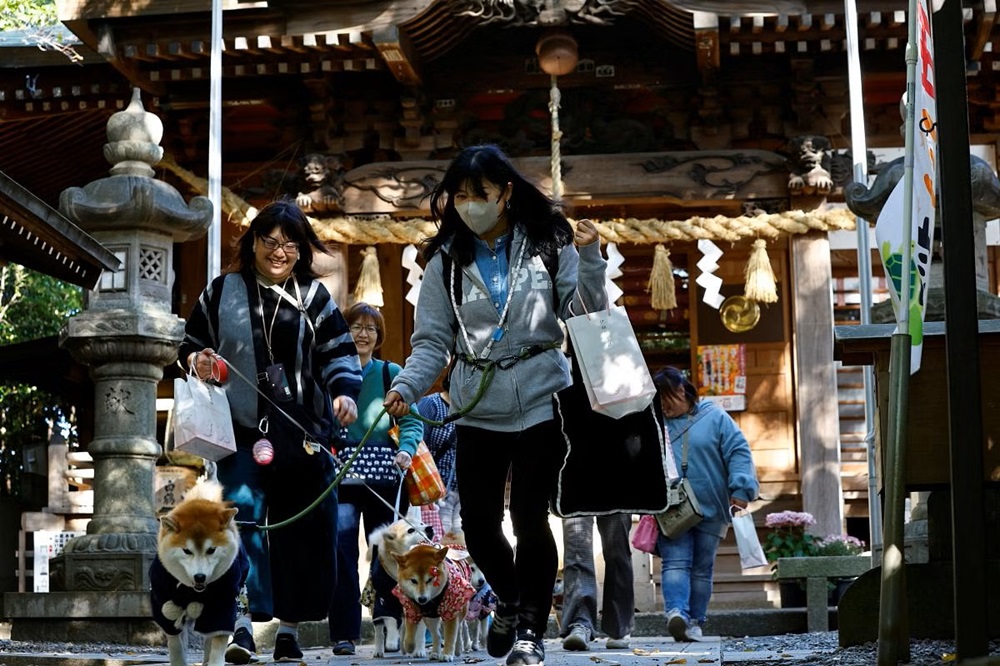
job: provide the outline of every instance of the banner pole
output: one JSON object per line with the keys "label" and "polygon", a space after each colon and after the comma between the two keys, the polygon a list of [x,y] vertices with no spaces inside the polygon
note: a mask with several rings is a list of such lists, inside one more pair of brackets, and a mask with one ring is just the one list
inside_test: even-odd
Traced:
{"label": "banner pole", "polygon": [[222,60],[223,39],[222,34],[222,13],[221,0],[212,0],[211,40],[210,57],[210,86],[208,180],[208,197],[213,207],[213,215],[212,222],[208,230],[207,243],[207,282],[221,273],[221,232],[222,218],[221,195],[221,173],[222,165],[221,150]]}
{"label": "banner pole", "polygon": [[[859,28],[856,0],[845,0],[845,18],[851,127],[851,140],[854,180],[868,187],[867,150],[860,58]],[[875,438],[875,406],[874,375],[872,366],[866,364],[862,367],[863,379],[865,428],[865,443],[868,471],[869,544],[873,550],[882,546],[882,507],[877,485]],[[872,270],[871,265],[870,230],[867,220],[858,217],[856,225],[858,271],[860,303],[860,324],[865,325],[871,324],[872,296]]]}
{"label": "banner pole", "polygon": [[885,503],[878,650],[878,666],[895,666],[901,661],[909,661],[909,644],[906,599],[904,547],[905,463],[909,388],[912,344],[910,333],[910,292],[912,253],[911,247],[913,207],[915,85],[917,60],[917,0],[908,0],[908,39],[905,52],[906,68],[906,86],[904,142],[905,147],[903,185],[902,259],[900,269],[900,290],[897,333],[892,336],[890,354],[888,438],[886,448]]}

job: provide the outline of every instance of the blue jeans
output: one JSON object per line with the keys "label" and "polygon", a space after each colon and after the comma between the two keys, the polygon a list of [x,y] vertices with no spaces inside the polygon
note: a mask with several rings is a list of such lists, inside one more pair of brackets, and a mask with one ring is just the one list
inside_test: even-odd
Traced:
{"label": "blue jeans", "polygon": [[[596,515],[596,522],[601,541],[605,564],[603,602],[600,615],[602,631],[611,638],[619,638],[632,633],[634,621],[634,583],[629,536],[631,525],[631,514]],[[585,626],[591,636],[597,625],[597,585],[594,560],[593,535],[595,516],[563,518],[564,568],[564,601],[560,636],[567,637],[574,624]]]}
{"label": "blue jeans", "polygon": [[693,529],[672,541],[660,534],[656,543],[661,560],[661,582],[665,613],[674,610],[680,611],[686,620],[703,624],[706,618],[707,610],[712,591],[712,583],[715,557],[721,539],[718,535]]}

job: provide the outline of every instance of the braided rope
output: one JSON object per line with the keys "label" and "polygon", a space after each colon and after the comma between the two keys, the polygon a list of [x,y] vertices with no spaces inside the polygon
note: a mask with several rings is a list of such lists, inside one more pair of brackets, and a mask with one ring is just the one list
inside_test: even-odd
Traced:
{"label": "braided rope", "polygon": [[[638,219],[634,218],[594,221],[604,242],[648,244],[695,241],[701,239],[734,242],[754,238],[776,239],[784,235],[796,235],[816,231],[855,230],[855,215],[846,209],[817,211],[791,211],[780,213],[730,217],[721,215],[710,218],[694,217],[683,220]],[[318,236],[325,241],[354,244],[392,243],[403,244],[417,244],[438,232],[436,223],[423,219],[395,220],[390,218],[373,220],[339,217],[312,221]]]}
{"label": "braided rope", "polygon": [[560,128],[559,115],[561,100],[561,94],[557,84],[557,75],[551,75],[551,84],[549,109],[551,117],[551,147],[550,166],[552,181],[552,197],[556,202],[561,201],[563,192],[561,168],[561,141],[562,133]]}

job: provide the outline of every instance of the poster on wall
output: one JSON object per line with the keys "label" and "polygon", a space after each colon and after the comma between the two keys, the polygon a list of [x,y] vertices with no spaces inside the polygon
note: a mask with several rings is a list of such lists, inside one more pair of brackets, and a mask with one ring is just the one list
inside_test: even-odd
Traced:
{"label": "poster on wall", "polygon": [[697,386],[699,394],[704,399],[710,400],[728,411],[740,411],[746,409],[746,371],[745,344],[729,344],[727,345],[701,345],[697,347]]}

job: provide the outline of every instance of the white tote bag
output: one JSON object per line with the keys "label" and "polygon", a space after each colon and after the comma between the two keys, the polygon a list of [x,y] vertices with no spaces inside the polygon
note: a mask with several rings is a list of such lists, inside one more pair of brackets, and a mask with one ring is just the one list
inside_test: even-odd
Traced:
{"label": "white tote bag", "polygon": [[641,411],[650,405],[657,392],[625,309],[620,306],[614,306],[609,309],[569,318],[566,322],[576,361],[579,365],[592,410],[616,419],[629,414]]}
{"label": "white tote bag", "polygon": [[731,506],[733,528],[741,561],[741,568],[746,569],[767,565],[768,563],[759,540],[753,520],[752,513],[748,510],[741,510]]}
{"label": "white tote bag", "polygon": [[217,461],[237,451],[229,403],[225,391],[220,387],[200,380],[192,373],[186,378],[174,378],[174,449],[201,456],[207,460]]}

